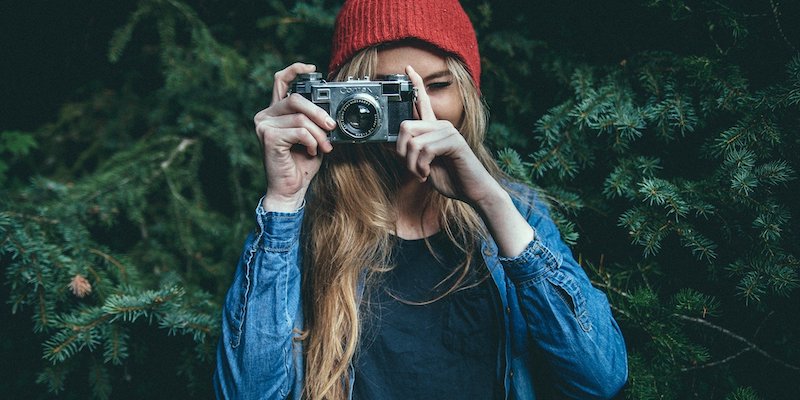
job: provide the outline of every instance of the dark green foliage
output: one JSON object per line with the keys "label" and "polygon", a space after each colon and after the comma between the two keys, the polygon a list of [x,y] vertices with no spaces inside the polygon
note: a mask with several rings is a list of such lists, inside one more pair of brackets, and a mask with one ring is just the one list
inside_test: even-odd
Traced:
{"label": "dark green foliage", "polygon": [[[800,32],[795,25],[800,9],[796,2],[654,0],[595,2],[496,2],[465,0],[463,4],[477,27],[482,54],[482,91],[492,112],[489,140],[503,169],[518,180],[540,187],[553,205],[553,217],[596,286],[606,292],[629,345],[629,384],[620,399],[778,399],[794,397],[800,388],[800,311],[798,307],[798,169],[800,165]],[[332,22],[340,3],[323,0],[239,2],[144,0],[131,5],[115,28],[90,38],[106,50],[94,60],[117,70],[75,83],[56,113],[26,125],[0,126],[0,256],[4,271],[3,318],[15,322],[1,331],[4,357],[26,359],[0,388],[18,398],[156,398],[209,397],[220,307],[245,236],[253,226],[252,210],[264,187],[261,156],[251,117],[270,102],[273,73],[294,61],[310,62],[326,73]],[[101,18],[108,11],[98,8],[90,13]]]}
{"label": "dark green foliage", "polygon": [[0,133],[0,154],[3,158],[0,161],[0,184],[6,184],[7,179],[6,175],[10,166],[9,161],[13,162],[18,160],[29,154],[31,150],[37,146],[34,138],[32,134],[16,131],[4,131]]}
{"label": "dark green foliage", "polygon": [[745,387],[743,388],[738,388],[732,393],[726,397],[726,400],[759,400],[760,398],[751,387]]}

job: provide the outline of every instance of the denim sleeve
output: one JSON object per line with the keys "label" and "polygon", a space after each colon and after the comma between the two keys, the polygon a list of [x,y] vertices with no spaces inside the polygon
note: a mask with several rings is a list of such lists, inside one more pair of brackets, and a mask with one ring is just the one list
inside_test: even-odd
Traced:
{"label": "denim sleeve", "polygon": [[582,399],[600,399],[611,398],[620,390],[627,380],[627,359],[625,345],[619,328],[611,313],[608,301],[604,294],[592,286],[586,274],[573,257],[571,251],[563,241],[545,206],[536,202],[535,196],[529,200],[527,220],[534,229],[534,239],[518,257],[500,259],[512,284],[508,290],[515,290],[530,338],[543,353],[555,379],[556,388],[569,398]]}
{"label": "denim sleeve", "polygon": [[225,300],[222,314],[222,335],[218,344],[214,385],[217,399],[277,399],[300,398],[298,382],[302,381],[302,357],[296,328],[302,328],[302,320],[300,300],[300,261],[299,238],[304,210],[292,213],[265,212],[260,206],[257,210],[258,230],[247,238],[233,281]]}

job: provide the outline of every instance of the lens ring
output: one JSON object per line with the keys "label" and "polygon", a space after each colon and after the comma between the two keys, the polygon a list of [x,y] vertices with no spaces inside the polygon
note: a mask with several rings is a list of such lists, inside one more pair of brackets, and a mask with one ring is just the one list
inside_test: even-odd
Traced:
{"label": "lens ring", "polygon": [[380,126],[381,122],[381,110],[379,104],[370,96],[361,94],[357,94],[341,102],[337,112],[337,122],[340,129],[345,135],[355,140],[363,140],[374,134]]}

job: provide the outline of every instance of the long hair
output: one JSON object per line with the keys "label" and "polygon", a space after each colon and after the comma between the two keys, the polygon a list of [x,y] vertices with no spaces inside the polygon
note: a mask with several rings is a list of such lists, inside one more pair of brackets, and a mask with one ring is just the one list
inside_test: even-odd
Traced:
{"label": "long hair", "polygon": [[[360,285],[368,285],[383,272],[391,269],[391,252],[395,242],[396,215],[395,194],[401,183],[402,174],[405,168],[390,151],[381,146],[348,145],[338,147],[324,159],[322,167],[311,185],[304,223],[303,253],[304,257],[302,290],[304,298],[305,330],[300,340],[304,340],[305,364],[304,398],[323,399],[339,400],[347,398],[351,363],[357,350],[361,331],[359,315],[361,310]],[[479,252],[480,239],[488,235],[480,217],[472,207],[463,202],[447,198],[431,189],[424,206],[436,212],[439,224],[449,239],[466,257],[446,280],[453,283],[441,297],[461,288],[474,265],[473,259]],[[465,117],[457,127],[478,158],[493,176],[501,180],[504,176],[483,143],[488,119],[486,108],[464,64],[455,58],[446,57],[447,66],[462,97]],[[371,47],[361,51],[339,70],[333,80],[343,80],[346,76],[373,77],[377,66],[378,47]]]}

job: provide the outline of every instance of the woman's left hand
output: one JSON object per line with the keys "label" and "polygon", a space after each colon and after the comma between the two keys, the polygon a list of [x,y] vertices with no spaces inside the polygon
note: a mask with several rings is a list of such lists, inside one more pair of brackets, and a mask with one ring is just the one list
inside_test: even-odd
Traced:
{"label": "woman's left hand", "polygon": [[509,195],[486,169],[474,153],[464,138],[451,122],[444,120],[437,120],[422,78],[409,65],[405,71],[418,91],[415,106],[419,120],[405,120],[401,125],[396,147],[399,155],[405,159],[408,170],[421,181],[428,181],[439,192],[446,196],[467,202],[479,212],[498,247],[499,254],[506,257],[514,257],[520,254],[533,238],[535,232],[514,206]]}
{"label": "woman's left hand", "polygon": [[408,170],[422,182],[429,181],[436,190],[446,196],[464,201],[474,206],[479,206],[483,202],[502,193],[502,188],[483,166],[470,147],[461,133],[448,120],[437,120],[422,78],[412,67],[408,65],[406,72],[417,91],[415,106],[419,120],[407,120],[401,123],[396,148],[399,155],[405,159]]}

